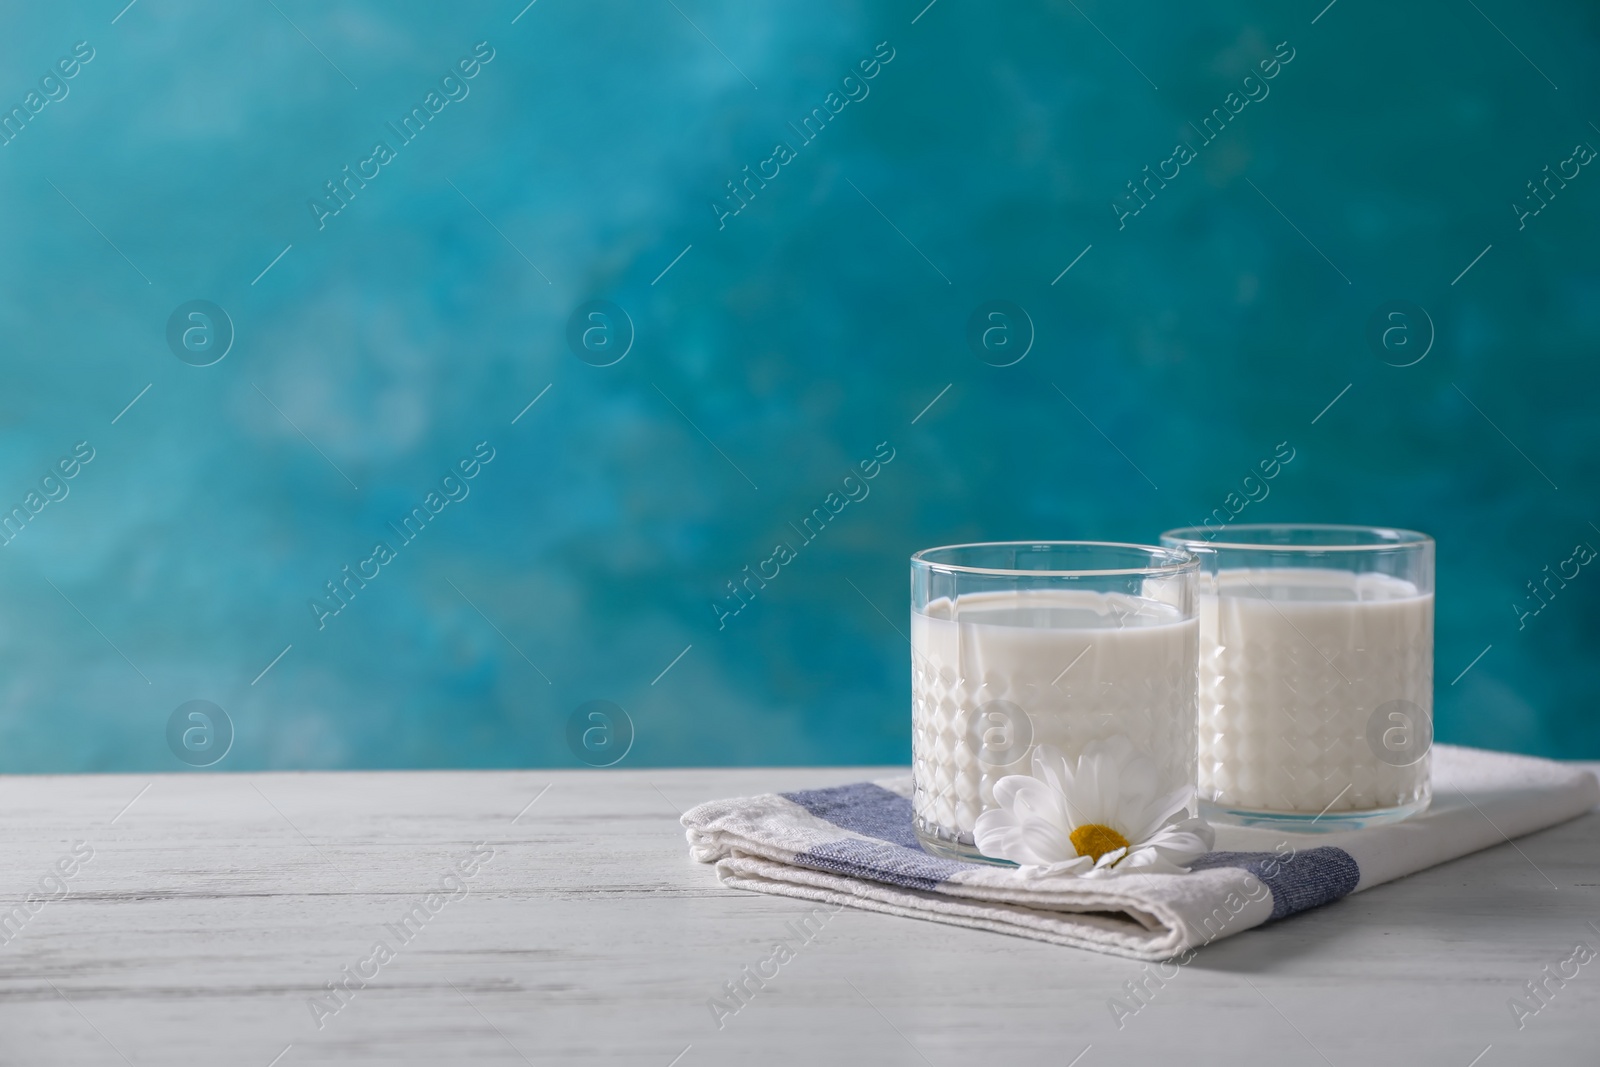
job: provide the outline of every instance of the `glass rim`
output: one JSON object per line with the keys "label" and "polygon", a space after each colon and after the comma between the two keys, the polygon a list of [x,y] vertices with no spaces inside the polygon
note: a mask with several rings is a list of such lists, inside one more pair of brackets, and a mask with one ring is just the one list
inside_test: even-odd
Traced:
{"label": "glass rim", "polygon": [[1163,532],[1159,538],[1164,542],[1171,541],[1183,546],[1194,546],[1216,549],[1294,553],[1367,552],[1425,547],[1434,544],[1434,538],[1422,532],[1397,527],[1322,523],[1249,523],[1227,527],[1216,532],[1237,534],[1273,531],[1304,532],[1372,536],[1376,539],[1358,543],[1284,543],[1268,541],[1232,540],[1211,540],[1202,535],[1210,531],[1205,526],[1184,526]]}
{"label": "glass rim", "polygon": [[[1010,541],[976,542],[932,547],[918,551],[909,558],[913,565],[945,573],[1011,577],[1063,577],[1148,576],[1176,575],[1199,570],[1199,557],[1183,548],[1125,542],[1059,540],[1055,541]],[[928,558],[931,554],[969,549],[992,549],[1016,548],[1039,549],[1072,548],[1129,549],[1143,553],[1151,562],[1151,566],[1059,569],[1027,569],[982,567],[936,561]]]}

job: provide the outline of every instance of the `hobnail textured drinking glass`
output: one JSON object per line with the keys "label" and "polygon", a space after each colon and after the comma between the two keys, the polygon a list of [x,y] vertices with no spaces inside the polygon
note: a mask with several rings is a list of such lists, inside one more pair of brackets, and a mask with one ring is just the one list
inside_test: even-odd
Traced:
{"label": "hobnail textured drinking glass", "polygon": [[1191,552],[1200,559],[1199,788],[1201,812],[1213,821],[1313,831],[1346,829],[1401,819],[1428,807],[1431,797],[1434,541],[1415,531],[1360,526],[1249,524],[1214,530],[1195,526],[1164,533],[1162,544]]}
{"label": "hobnail textured drinking glass", "polygon": [[1029,774],[1034,747],[1047,743],[1074,759],[1088,743],[1121,734],[1158,766],[1163,790],[1195,785],[1198,630],[1196,611],[1197,560],[1185,551],[1151,546],[1089,542],[1021,542],[960,545],[923,550],[911,558],[911,618],[915,832],[927,852],[981,862],[972,834],[978,815],[994,806],[993,786],[1005,774]]}

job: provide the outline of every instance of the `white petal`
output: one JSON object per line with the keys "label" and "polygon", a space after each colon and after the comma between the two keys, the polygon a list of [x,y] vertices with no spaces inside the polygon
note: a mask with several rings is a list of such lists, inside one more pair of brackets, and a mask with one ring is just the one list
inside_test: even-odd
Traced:
{"label": "white petal", "polygon": [[1020,808],[994,808],[979,815],[974,828],[974,841],[981,853],[992,858],[1004,859],[1021,864],[1052,863],[1076,858],[1076,851],[1071,844],[1068,830],[1059,824],[1058,820],[1037,815]]}
{"label": "white petal", "polygon": [[1215,845],[1215,831],[1204,818],[1175,815],[1162,830],[1152,836],[1152,840],[1167,832],[1179,832],[1192,834],[1199,838],[1208,851]]}
{"label": "white petal", "polygon": [[1011,828],[979,838],[976,842],[978,851],[983,855],[992,859],[1005,860],[1012,862],[1026,862],[1027,858],[1018,844],[1016,830]]}
{"label": "white petal", "polygon": [[999,830],[993,830],[983,835],[975,834],[975,841],[978,851],[989,858],[1021,863],[1030,862],[1030,858],[1019,843],[1019,831],[1014,827],[1007,827]]}
{"label": "white petal", "polygon": [[1045,863],[1056,863],[1075,859],[1078,855],[1076,847],[1072,844],[1068,830],[1054,821],[1036,818],[1021,819],[1019,840],[1028,853],[1028,862]]}
{"label": "white petal", "polygon": [[1034,777],[1049,789],[1056,798],[1060,815],[1069,831],[1092,820],[1085,817],[1077,796],[1081,788],[1072,764],[1057,749],[1047,745],[1041,745],[1035,750],[1033,759]]}
{"label": "white petal", "polygon": [[1074,777],[1070,763],[1060,751],[1052,746],[1041,744],[1035,748],[1032,757],[1032,765],[1033,777],[1042,782],[1057,794],[1066,795],[1072,790]]}
{"label": "white petal", "polygon": [[1074,788],[1066,795],[1078,825],[1096,823],[1109,826],[1116,818],[1115,786],[1119,768],[1105,752],[1091,742],[1080,756],[1075,777]]}
{"label": "white petal", "polygon": [[1047,786],[1036,778],[1019,775],[1008,775],[995,782],[994,791],[995,801],[998,807],[1010,810],[1024,809],[1029,810],[1049,810],[1055,805],[1049,798],[1053,795]]}
{"label": "white petal", "polygon": [[1095,863],[1095,869],[1113,866],[1128,852],[1128,848],[1125,846],[1103,853]]}
{"label": "white petal", "polygon": [[1072,860],[1049,864],[1026,865],[1020,866],[1020,873],[1026,878],[1031,880],[1056,875],[1077,875],[1084,872],[1089,862],[1088,857],[1078,857]]}
{"label": "white petal", "polygon": [[975,839],[980,838],[986,834],[993,834],[1015,825],[1017,821],[1009,807],[997,807],[983,812],[976,818],[974,833]]}
{"label": "white petal", "polygon": [[1127,874],[1181,874],[1188,873],[1187,869],[1171,862],[1157,854],[1152,850],[1139,850],[1132,854],[1114,868],[1116,872]]}
{"label": "white petal", "polygon": [[1015,851],[1015,841],[1020,831],[1018,821],[1012,811],[1006,808],[997,808],[982,812],[976,820],[974,830],[974,842],[981,853],[992,858],[1011,859],[1010,853]]}
{"label": "white petal", "polygon": [[1188,864],[1209,852],[1214,842],[1214,833],[1209,825],[1200,819],[1184,819],[1162,829],[1141,845],[1141,851],[1146,851],[1176,865]]}
{"label": "white petal", "polygon": [[1023,775],[1007,775],[997,780],[994,785],[993,792],[997,806],[1001,808],[1010,808],[1014,802],[1014,798],[1018,790],[1025,788],[1027,784],[1037,780]]}
{"label": "white petal", "polygon": [[1128,835],[1131,841],[1140,841],[1148,838],[1181,812],[1187,818],[1187,809],[1194,796],[1194,786],[1186,784],[1149,803],[1132,823],[1133,829]]}
{"label": "white petal", "polygon": [[1158,776],[1154,764],[1142,755],[1124,735],[1115,736],[1086,745],[1080,760],[1079,776],[1084,778],[1085,766],[1089,768],[1088,781],[1075,799],[1080,814],[1088,821],[1110,826],[1127,836],[1143,820],[1133,816],[1142,814],[1149,796],[1156,791]]}

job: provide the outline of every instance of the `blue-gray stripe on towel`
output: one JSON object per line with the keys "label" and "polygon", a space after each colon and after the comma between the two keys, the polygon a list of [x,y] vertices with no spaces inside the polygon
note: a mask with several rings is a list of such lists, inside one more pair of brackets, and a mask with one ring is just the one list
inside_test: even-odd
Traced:
{"label": "blue-gray stripe on towel", "polygon": [[1360,879],[1359,865],[1346,851],[1332,846],[1321,846],[1294,852],[1286,857],[1274,852],[1211,852],[1192,864],[1192,870],[1234,867],[1246,870],[1266,884],[1273,894],[1273,908],[1270,919],[1274,920],[1335,901],[1353,891]]}
{"label": "blue-gray stripe on towel", "polygon": [[920,846],[914,834],[912,805],[909,799],[869,782],[861,782],[838,787],[783,793],[782,797],[799,805],[812,815],[854,833],[920,851]]}
{"label": "blue-gray stripe on towel", "polygon": [[911,800],[871,783],[864,782],[838,787],[781,794],[814,816],[860,837],[843,837],[794,856],[795,864],[920,890],[933,890],[954,874],[976,865],[930,856],[922,850],[913,832]]}
{"label": "blue-gray stripe on towel", "polygon": [[935,891],[954,875],[975,865],[931,856],[921,851],[885,842],[856,837],[843,838],[795,855],[793,861],[795,865],[918,890]]}

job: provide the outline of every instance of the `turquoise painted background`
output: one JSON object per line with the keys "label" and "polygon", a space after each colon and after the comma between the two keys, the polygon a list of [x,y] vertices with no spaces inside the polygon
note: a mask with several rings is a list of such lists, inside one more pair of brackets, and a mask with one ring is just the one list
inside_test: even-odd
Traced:
{"label": "turquoise painted background", "polygon": [[[1577,3],[1231,3],[1160,10],[1112,4],[593,2],[197,4],[112,0],[0,11],[0,505],[0,771],[182,770],[168,735],[175,708],[198,699],[222,708],[235,733],[217,768],[575,765],[590,701],[626,709],[633,764],[905,762],[909,757],[906,557],[920,546],[989,538],[1151,539],[1206,514],[1420,527],[1438,537],[1437,735],[1443,740],[1561,756],[1600,756],[1593,705],[1600,576],[1567,561],[1600,538],[1599,338],[1595,79],[1600,11]],[[1270,484],[1244,482],[1259,461],[1292,452]]]}

